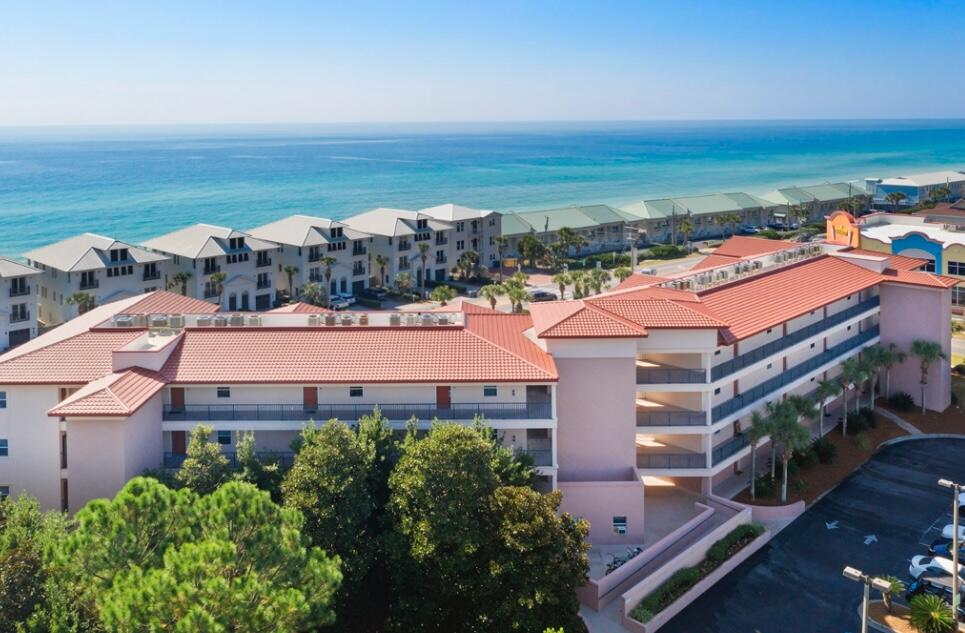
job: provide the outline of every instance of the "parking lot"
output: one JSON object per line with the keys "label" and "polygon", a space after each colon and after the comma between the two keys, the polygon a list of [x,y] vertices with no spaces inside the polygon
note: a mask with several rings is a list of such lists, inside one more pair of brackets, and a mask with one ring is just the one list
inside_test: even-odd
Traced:
{"label": "parking lot", "polygon": [[730,574],[661,630],[667,633],[773,633],[853,632],[860,630],[857,608],[861,598],[861,586],[842,577],[842,569],[848,564],[868,573],[891,574],[907,581],[909,561],[914,555],[927,553],[927,547],[951,520],[951,493],[935,483],[942,477],[960,481],[965,480],[965,440],[928,439],[901,443],[882,449],[876,456],[779,534],[770,543]]}

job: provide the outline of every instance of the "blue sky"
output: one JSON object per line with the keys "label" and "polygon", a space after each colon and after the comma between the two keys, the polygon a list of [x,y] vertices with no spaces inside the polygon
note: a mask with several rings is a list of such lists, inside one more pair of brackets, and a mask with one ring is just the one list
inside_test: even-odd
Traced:
{"label": "blue sky", "polygon": [[268,1],[62,2],[0,0],[0,125],[426,121],[965,117],[965,83],[958,76],[965,54],[960,42],[965,3],[948,1],[817,1],[703,2],[694,0],[462,2]]}

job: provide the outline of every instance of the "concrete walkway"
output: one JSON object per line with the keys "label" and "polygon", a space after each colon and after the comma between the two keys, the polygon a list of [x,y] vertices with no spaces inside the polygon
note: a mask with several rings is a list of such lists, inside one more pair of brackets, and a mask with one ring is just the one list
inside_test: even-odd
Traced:
{"label": "concrete walkway", "polygon": [[893,422],[901,428],[905,430],[912,435],[921,435],[922,431],[907,421],[895,414],[887,410],[880,407],[876,407],[875,412],[882,415]]}

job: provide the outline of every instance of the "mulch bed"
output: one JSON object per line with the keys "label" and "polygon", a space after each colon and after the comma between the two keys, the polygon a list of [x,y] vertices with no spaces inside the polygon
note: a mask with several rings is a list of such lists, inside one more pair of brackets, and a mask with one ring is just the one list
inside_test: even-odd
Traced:
{"label": "mulch bed", "polygon": [[[797,474],[789,477],[787,505],[802,500],[809,505],[823,494],[834,487],[871,457],[878,446],[885,441],[907,434],[904,430],[879,414],[876,428],[867,430],[862,435],[868,438],[864,448],[856,436],[842,437],[839,428],[830,431],[825,437],[837,447],[837,454],[833,464],[817,464],[800,470]],[[777,483],[775,496],[767,498],[758,496],[756,500],[751,500],[748,487],[733,499],[740,503],[768,506],[785,505],[780,502],[780,478]],[[805,487],[803,493],[794,492],[792,482],[796,479],[804,480]],[[759,449],[758,462],[769,458],[769,448]]]}
{"label": "mulch bed", "polygon": [[958,395],[960,405],[951,405],[945,411],[940,413],[929,411],[923,416],[918,408],[912,411],[900,412],[890,407],[884,399],[879,399],[876,405],[891,411],[925,433],[952,434],[965,434],[965,409],[962,405],[965,401],[965,378],[952,374],[952,388]]}

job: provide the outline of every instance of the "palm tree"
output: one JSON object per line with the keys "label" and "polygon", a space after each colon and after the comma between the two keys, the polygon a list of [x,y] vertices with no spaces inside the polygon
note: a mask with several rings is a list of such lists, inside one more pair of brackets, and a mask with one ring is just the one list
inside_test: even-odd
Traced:
{"label": "palm tree", "polygon": [[619,282],[623,282],[628,278],[632,276],[633,272],[631,268],[627,266],[622,266],[616,268],[613,272],[613,276],[617,278]]}
{"label": "palm tree", "polygon": [[957,627],[957,617],[950,606],[940,596],[931,594],[920,594],[911,599],[909,616],[912,626],[921,633],[953,633]]}
{"label": "palm tree", "polygon": [[446,306],[448,302],[455,298],[456,294],[455,290],[448,286],[444,285],[439,285],[433,289],[431,296],[431,300],[440,302],[441,306]]}
{"label": "palm tree", "polygon": [[944,201],[951,196],[951,191],[949,187],[945,185],[941,185],[932,189],[928,195],[929,199],[934,202]]}
{"label": "palm tree", "polygon": [[899,349],[895,343],[890,343],[882,355],[882,364],[885,370],[886,397],[890,397],[891,393],[890,388],[890,372],[895,365],[903,363],[907,359],[907,354],[903,351]]}
{"label": "palm tree", "polygon": [[544,256],[546,249],[544,244],[531,234],[526,234],[520,240],[518,248],[520,256],[524,261],[528,261],[531,267],[535,267],[536,260]]}
{"label": "palm tree", "polygon": [[752,501],[756,498],[756,453],[759,442],[765,437],[769,435],[770,431],[768,424],[768,419],[758,412],[753,412],[750,427],[747,431],[747,435],[751,448],[751,473],[750,492]]}
{"label": "palm tree", "polygon": [[586,290],[587,272],[580,270],[575,270],[570,273],[570,278],[573,285],[573,290],[572,299],[580,299],[586,296]]}
{"label": "palm tree", "polygon": [[921,378],[920,377],[921,399],[921,411],[923,415],[926,413],[926,388],[928,381],[928,370],[931,363],[947,358],[940,344],[935,342],[923,340],[916,340],[912,342],[910,350],[911,354],[920,360]]}
{"label": "palm tree", "polygon": [[328,296],[327,289],[323,288],[322,285],[316,282],[308,282],[301,288],[300,298],[307,303],[317,306],[321,306],[328,302]]}
{"label": "palm tree", "polygon": [[858,382],[861,376],[862,370],[860,362],[855,356],[846,360],[842,364],[839,378],[843,394],[843,412],[842,433],[843,437],[847,435],[848,395],[849,389]]}
{"label": "palm tree", "polygon": [[907,199],[907,195],[899,191],[889,193],[885,197],[885,201],[893,206],[893,211],[898,211],[899,206],[901,202]]}
{"label": "palm tree", "polygon": [[224,290],[224,282],[227,276],[226,273],[220,271],[211,274],[209,279],[212,285],[214,291],[218,298],[218,304],[221,305],[222,301],[222,297]]}
{"label": "palm tree", "polygon": [[479,295],[488,300],[492,309],[496,308],[498,297],[507,293],[507,288],[501,283],[493,283],[481,287],[479,291]]}
{"label": "palm tree", "polygon": [[690,236],[694,229],[693,223],[691,221],[688,217],[683,217],[677,224],[677,230],[684,236],[684,248],[686,249],[688,245]]}
{"label": "palm tree", "polygon": [[802,212],[807,214],[807,212],[803,205],[799,204],[795,204],[788,207],[785,217],[784,227],[785,231],[790,230],[790,222],[792,217],[796,218],[800,217]]}
{"label": "palm tree", "polygon": [[410,292],[413,284],[412,274],[406,272],[401,272],[396,275],[395,284],[401,293],[406,294]]}
{"label": "palm tree", "polygon": [[75,292],[65,299],[65,303],[78,306],[78,314],[83,314],[94,308],[95,301],[94,296],[86,292]]}
{"label": "palm tree", "polygon": [[187,297],[187,286],[189,281],[192,276],[192,273],[185,271],[181,271],[173,275],[167,286],[168,289],[179,288],[182,295]]}
{"label": "palm tree", "polygon": [[776,470],[776,449],[777,445],[773,431],[777,426],[782,418],[790,418],[792,414],[787,405],[782,401],[777,403],[771,402],[766,404],[765,408],[766,412],[766,418],[768,431],[771,436],[770,447],[770,475],[772,482],[775,478]]}
{"label": "palm tree", "polygon": [[729,214],[719,214],[713,216],[713,222],[720,227],[721,233],[722,238],[726,239],[727,235],[727,226],[729,223]]}
{"label": "palm tree", "polygon": [[427,278],[427,266],[428,254],[431,246],[425,242],[418,243],[419,257],[422,264],[421,287],[420,298],[425,298],[425,293]]}
{"label": "palm tree", "polygon": [[811,434],[807,429],[799,424],[796,418],[789,415],[782,415],[777,418],[771,431],[771,443],[779,443],[782,448],[781,455],[783,467],[781,493],[781,503],[785,504],[787,500],[788,467],[790,459],[795,451],[802,450],[808,446],[811,441]]}
{"label": "palm tree", "polygon": [[726,215],[727,220],[731,227],[731,235],[736,234],[737,227],[743,219],[742,215],[735,212],[733,212]]}
{"label": "palm tree", "polygon": [[802,418],[811,421],[823,418],[822,412],[813,400],[805,396],[795,394],[787,396],[785,401],[790,409],[794,412],[796,421],[798,421]]}
{"label": "palm tree", "polygon": [[823,421],[826,414],[826,407],[825,403],[828,398],[834,397],[841,393],[841,386],[836,382],[832,380],[823,380],[818,385],[816,394],[821,406],[821,415],[819,419],[819,436],[823,437],[824,433],[823,428]]}
{"label": "palm tree", "polygon": [[562,272],[553,276],[552,281],[559,287],[561,300],[565,299],[565,292],[566,286],[573,282],[571,277],[568,273]]}
{"label": "palm tree", "polygon": [[331,300],[330,291],[331,286],[332,268],[337,262],[336,258],[330,256],[320,257],[319,262],[324,268],[324,275],[326,282],[326,292],[329,293],[329,305]]}
{"label": "palm tree", "polygon": [[516,285],[508,287],[507,295],[513,307],[513,312],[522,312],[522,307],[523,301],[527,299],[528,295],[525,289]]}
{"label": "palm tree", "polygon": [[871,393],[869,407],[874,408],[875,394],[878,384],[880,372],[885,366],[886,357],[888,353],[886,348],[880,345],[875,345],[866,349],[863,353],[869,371],[870,377]]}
{"label": "palm tree", "polygon": [[375,257],[376,264],[379,268],[380,273],[379,282],[379,286],[384,286],[386,282],[386,269],[390,262],[389,258],[384,255],[380,254]]}
{"label": "palm tree", "polygon": [[495,237],[494,241],[496,246],[499,282],[502,282],[503,274],[503,252],[509,240],[505,237],[500,235]]}
{"label": "palm tree", "polygon": [[475,251],[469,250],[462,253],[457,260],[455,268],[459,273],[461,279],[465,280],[473,278],[478,274],[479,268],[479,255]]}
{"label": "palm tree", "polygon": [[610,272],[602,268],[595,268],[590,271],[590,277],[591,283],[596,294],[600,294],[603,290],[603,288],[611,279]]}
{"label": "palm tree", "polygon": [[284,273],[286,274],[288,283],[288,288],[290,296],[294,296],[295,292],[293,283],[294,275],[298,273],[299,269],[292,265],[288,265],[284,267]]}

